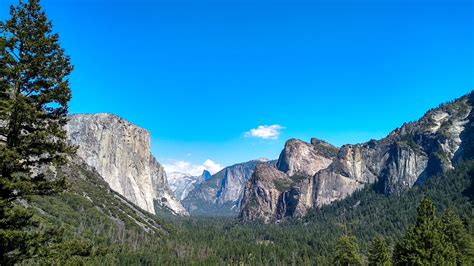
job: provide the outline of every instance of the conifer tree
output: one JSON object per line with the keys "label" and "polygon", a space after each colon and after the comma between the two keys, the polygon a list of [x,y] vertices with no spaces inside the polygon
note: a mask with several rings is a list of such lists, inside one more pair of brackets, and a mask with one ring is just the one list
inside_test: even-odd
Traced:
{"label": "conifer tree", "polygon": [[369,265],[380,265],[387,266],[391,265],[391,257],[389,249],[386,241],[383,237],[379,236],[378,236],[370,243],[369,250],[368,259]]}
{"label": "conifer tree", "polygon": [[58,35],[52,32],[52,26],[40,6],[39,0],[31,0],[27,2],[20,1],[18,6],[10,8],[10,19],[0,23],[0,264],[11,264],[26,254],[34,241],[32,232],[37,225],[32,220],[30,211],[18,204],[18,200],[33,194],[49,194],[61,190],[63,186],[62,180],[57,180],[46,177],[42,168],[46,166],[62,164],[73,150],[67,143],[64,127],[67,121],[68,103],[71,98],[68,77],[72,70],[69,57],[65,55],[64,50],[60,47]]}
{"label": "conifer tree", "polygon": [[358,252],[358,247],[356,239],[353,235],[345,234],[339,238],[336,245],[335,256],[334,261],[334,265],[348,266],[351,265],[362,265],[360,256]]}
{"label": "conifer tree", "polygon": [[455,214],[453,210],[448,209],[441,218],[442,222],[442,231],[445,237],[445,242],[453,246],[455,251],[456,263],[458,265],[474,265],[474,242],[473,238],[467,231],[462,221],[459,216]]}
{"label": "conifer tree", "polygon": [[431,200],[427,198],[423,198],[418,208],[418,214],[415,226],[409,229],[401,241],[396,245],[394,253],[394,262],[398,265],[454,265],[456,260],[454,247],[450,243],[446,241],[445,237],[442,231],[442,225],[436,214],[436,210]]}

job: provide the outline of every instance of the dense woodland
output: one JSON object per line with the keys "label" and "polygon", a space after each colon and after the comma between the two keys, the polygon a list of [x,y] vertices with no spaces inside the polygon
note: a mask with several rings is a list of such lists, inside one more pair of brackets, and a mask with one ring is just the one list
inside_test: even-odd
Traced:
{"label": "dense woodland", "polygon": [[[278,224],[242,223],[237,218],[178,218],[162,213],[156,216],[141,213],[109,189],[107,185],[96,173],[79,163],[66,163],[74,158],[74,148],[67,145],[62,127],[66,121],[67,104],[71,96],[67,78],[72,69],[69,59],[59,45],[58,39],[37,0],[32,0],[11,8],[11,19],[0,24],[0,121],[8,121],[0,124],[0,265],[22,264],[113,265],[197,264],[202,265],[216,264],[297,265],[376,265],[407,264],[472,265],[474,261],[474,214],[473,209],[474,183],[474,162],[473,125],[469,124],[462,136],[465,140],[464,159],[458,162],[455,169],[430,179],[424,183],[398,195],[385,196],[372,187],[367,187],[346,199],[313,211],[304,218],[285,220]],[[54,178],[48,178],[47,171],[39,171],[44,165],[55,165],[58,170]]]}
{"label": "dense woodland", "polygon": [[[78,192],[98,190],[87,181],[72,181],[70,189],[58,196],[35,196],[32,203],[52,215],[46,217],[38,213],[46,227],[60,226],[62,231],[57,243],[53,243],[41,252],[44,257],[37,260],[71,262],[70,256],[79,262],[96,263],[154,264],[159,263],[186,264],[263,264],[274,265],[301,264],[312,265],[317,264],[330,265],[339,261],[341,265],[366,264],[380,257],[387,259],[382,265],[411,263],[424,266],[429,261],[452,262],[459,261],[458,265],[471,265],[474,257],[473,237],[474,233],[473,192],[474,160],[459,164],[457,169],[443,175],[429,179],[425,184],[399,195],[385,196],[367,188],[342,201],[315,211],[303,219],[291,219],[278,224],[265,225],[260,223],[244,224],[233,218],[158,218],[157,221],[164,229],[153,235],[146,234],[135,224],[131,223],[124,228],[119,227],[98,211],[96,207]],[[440,258],[431,258],[431,253],[439,254],[448,253]],[[438,245],[435,251],[430,245]],[[426,252],[421,254],[419,247]]]}

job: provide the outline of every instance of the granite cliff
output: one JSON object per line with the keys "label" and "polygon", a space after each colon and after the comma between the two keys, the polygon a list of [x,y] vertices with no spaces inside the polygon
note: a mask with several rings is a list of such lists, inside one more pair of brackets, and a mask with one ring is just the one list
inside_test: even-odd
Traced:
{"label": "granite cliff", "polygon": [[309,209],[323,206],[344,198],[367,185],[373,185],[374,189],[387,195],[404,191],[434,175],[439,174],[453,168],[457,160],[463,157],[463,135],[472,121],[472,111],[474,99],[474,92],[430,111],[417,121],[405,124],[390,133],[386,138],[353,145],[344,145],[338,150],[324,142],[313,139],[310,144],[295,140],[288,140],[275,167],[259,166],[247,184],[241,206],[240,217],[244,220],[261,220],[265,222],[273,222],[288,217],[299,217],[305,215]]}
{"label": "granite cliff", "polygon": [[240,216],[245,220],[261,220],[268,222],[281,219],[288,216],[300,216],[305,214],[308,205],[311,205],[311,196],[313,189],[313,184],[309,178],[321,170],[327,168],[336,157],[338,150],[337,148],[323,141],[317,139],[313,139],[308,143],[295,139],[290,139],[286,143],[275,166],[264,164],[257,164],[255,171],[247,183],[244,192],[241,205]]}
{"label": "granite cliff", "polygon": [[186,211],[175,197],[169,188],[164,169],[150,152],[150,135],[148,131],[130,123],[119,117],[111,114],[93,114],[89,115],[72,115],[67,125],[68,135],[70,142],[78,147],[77,155],[84,160],[86,164],[92,167],[99,173],[112,189],[136,205],[151,213],[155,213],[155,204],[165,207],[179,215],[187,215]]}

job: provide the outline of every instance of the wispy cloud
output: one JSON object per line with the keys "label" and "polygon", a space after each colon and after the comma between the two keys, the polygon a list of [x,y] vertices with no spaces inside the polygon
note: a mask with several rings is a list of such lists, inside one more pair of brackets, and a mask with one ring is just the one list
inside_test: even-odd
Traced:
{"label": "wispy cloud", "polygon": [[212,175],[223,169],[223,166],[209,159],[207,159],[202,165],[198,165],[185,161],[175,161],[169,164],[163,164],[164,169],[167,173],[171,173],[175,172],[188,174],[194,176],[196,176],[201,175],[204,170],[205,170],[209,171]]}
{"label": "wispy cloud", "polygon": [[264,139],[278,139],[282,129],[284,129],[284,127],[280,125],[276,124],[272,125],[261,125],[256,128],[252,129],[245,133],[246,138],[247,137],[252,137]]}

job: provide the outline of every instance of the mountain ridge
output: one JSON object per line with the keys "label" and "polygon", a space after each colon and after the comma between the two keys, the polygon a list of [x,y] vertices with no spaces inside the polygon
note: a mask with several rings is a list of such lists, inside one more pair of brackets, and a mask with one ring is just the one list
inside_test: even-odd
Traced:
{"label": "mountain ridge", "polygon": [[[300,167],[316,159],[308,155],[308,144],[300,141],[298,146],[292,145],[296,140],[288,140],[282,153],[295,157],[293,170],[287,167],[277,167],[283,165],[281,155],[276,169],[284,175],[275,174],[273,170],[263,169],[256,171],[246,186],[246,190],[239,216],[245,221],[260,219],[266,222],[272,222],[289,217],[303,217],[311,208],[318,208],[344,198],[368,184],[377,183],[377,187],[384,194],[396,194],[409,188],[418,182],[422,182],[431,176],[452,169],[459,155],[455,154],[462,149],[461,135],[470,121],[473,99],[473,92],[467,95],[428,111],[417,121],[406,123],[394,130],[385,137],[379,140],[371,140],[364,143],[343,145],[327,167],[321,169],[314,174],[308,167]],[[285,180],[295,174],[299,168],[308,170],[300,172],[304,177],[298,183],[279,191],[272,183]]]}

